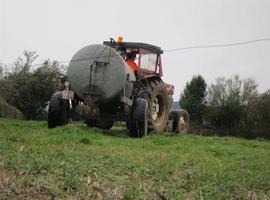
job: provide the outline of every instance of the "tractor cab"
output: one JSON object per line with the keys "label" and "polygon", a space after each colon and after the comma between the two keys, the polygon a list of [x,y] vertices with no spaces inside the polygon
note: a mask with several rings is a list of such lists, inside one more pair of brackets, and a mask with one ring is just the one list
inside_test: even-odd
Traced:
{"label": "tractor cab", "polygon": [[160,47],[144,43],[130,42],[123,42],[121,38],[120,39],[119,37],[117,42],[112,39],[110,40],[112,41],[104,41],[103,44],[115,48],[123,57],[126,61],[128,54],[132,53],[136,54],[136,57],[134,61],[137,65],[138,66],[141,73],[145,76],[157,76],[162,77],[163,74],[162,69],[161,55],[163,52]]}
{"label": "tractor cab", "polygon": [[[104,41],[103,44],[111,47],[117,50],[122,56],[124,60],[127,60],[128,55],[131,53],[135,53],[136,57],[134,61],[137,65],[139,68],[140,73],[147,79],[150,78],[156,78],[162,81],[161,78],[163,76],[163,72],[161,54],[163,54],[163,50],[160,47],[153,45],[145,43],[133,42],[123,42],[123,38],[121,37],[120,36],[116,42],[114,39],[110,38],[110,41]],[[174,94],[174,86],[170,84],[164,83],[165,86],[170,98],[172,99],[172,95]]]}

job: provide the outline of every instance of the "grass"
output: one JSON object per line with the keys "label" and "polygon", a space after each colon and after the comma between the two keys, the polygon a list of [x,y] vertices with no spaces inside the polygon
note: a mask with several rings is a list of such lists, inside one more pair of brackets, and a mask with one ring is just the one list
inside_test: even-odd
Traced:
{"label": "grass", "polygon": [[270,141],[260,139],[254,140],[249,140],[231,137],[203,137],[194,135],[152,134],[141,139],[128,138],[126,128],[116,127],[109,131],[102,131],[98,129],[90,129],[83,124],[77,123],[48,130],[46,122],[21,121],[17,120],[0,119],[0,199],[52,199],[56,198],[65,199],[270,199]]}

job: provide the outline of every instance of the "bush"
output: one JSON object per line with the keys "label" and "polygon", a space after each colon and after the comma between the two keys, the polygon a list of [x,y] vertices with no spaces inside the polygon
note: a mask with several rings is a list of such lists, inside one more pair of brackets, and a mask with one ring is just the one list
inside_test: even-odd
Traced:
{"label": "bush", "polygon": [[259,96],[254,104],[249,110],[249,111],[247,119],[247,124],[252,125],[252,129],[251,134],[254,136],[259,137],[270,138],[270,90],[268,90],[268,91]]}
{"label": "bush", "polygon": [[6,79],[0,79],[0,97],[2,97],[4,99],[9,99],[14,91],[13,90],[12,82]]}
{"label": "bush", "polygon": [[228,79],[222,78],[218,78],[215,84],[213,84],[209,87],[208,92],[207,101],[208,99],[207,111],[204,116],[205,122],[209,127],[216,130],[222,134],[229,135],[241,136],[250,137],[254,137],[253,131],[254,132],[256,117],[253,116],[256,111],[257,100],[258,98],[257,86],[256,82],[252,79],[240,80],[239,76],[235,75],[234,77]]}
{"label": "bush", "polygon": [[23,114],[17,109],[13,106],[9,105],[4,99],[0,97],[0,117],[10,118],[17,119],[23,119]]}
{"label": "bush", "polygon": [[13,69],[2,82],[5,83],[0,86],[0,91],[3,91],[4,96],[8,103],[14,106],[22,112],[25,118],[33,120],[38,119],[44,119],[45,114],[45,110],[52,94],[57,88],[57,79],[59,75],[60,70],[59,66],[57,62],[51,62],[48,60],[44,62],[41,66],[33,70],[31,69],[32,63],[36,58],[37,56],[35,52],[29,52],[25,51],[24,53],[25,59],[18,58]]}

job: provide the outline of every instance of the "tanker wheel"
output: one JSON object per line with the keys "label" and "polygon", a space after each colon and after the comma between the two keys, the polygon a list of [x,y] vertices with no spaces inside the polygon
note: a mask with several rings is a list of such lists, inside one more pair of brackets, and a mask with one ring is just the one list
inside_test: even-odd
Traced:
{"label": "tanker wheel", "polygon": [[157,81],[151,81],[147,88],[148,97],[149,105],[149,123],[152,130],[159,133],[164,131],[166,127],[169,117],[170,111],[169,98],[168,93],[165,87],[161,82]]}
{"label": "tanker wheel", "polygon": [[114,123],[115,122],[110,120],[94,119],[90,119],[92,120],[87,120],[86,123],[88,127],[96,127],[100,129],[107,130],[111,129],[113,127]]}
{"label": "tanker wheel", "polygon": [[185,110],[181,110],[179,111],[174,114],[173,123],[173,132],[178,133],[186,133],[188,132],[190,120],[188,112]]}
{"label": "tanker wheel", "polygon": [[140,138],[146,135],[147,135],[148,127],[148,103],[146,99],[142,98],[138,98],[136,99],[135,99],[132,107],[131,117],[126,123],[127,128],[129,129],[129,133],[130,137],[136,137]]}
{"label": "tanker wheel", "polygon": [[69,109],[69,103],[67,100],[63,100],[62,97],[62,92],[56,92],[52,95],[51,100],[49,105],[48,114],[48,128],[54,128],[57,126],[59,126],[64,125],[68,123]]}

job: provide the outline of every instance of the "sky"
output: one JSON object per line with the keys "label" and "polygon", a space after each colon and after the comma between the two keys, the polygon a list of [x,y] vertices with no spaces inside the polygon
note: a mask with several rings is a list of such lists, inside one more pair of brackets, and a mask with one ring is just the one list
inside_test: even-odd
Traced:
{"label": "sky", "polygon": [[[81,48],[90,44],[99,44],[111,37],[116,39],[121,35],[125,41],[144,42],[159,46],[164,50],[193,46],[226,44],[265,38],[270,38],[270,0],[138,0],[134,1],[120,0],[109,1],[103,0],[94,1],[89,0],[0,0],[0,63],[11,63],[26,50],[35,50],[40,56],[36,64],[47,58],[60,61],[68,61]],[[235,74],[239,74],[241,79],[250,78],[255,79],[259,85],[259,91],[263,92],[270,87],[269,77],[270,73],[270,41],[256,43],[239,46],[216,48],[191,49],[163,53],[163,63],[164,81],[175,86],[174,100],[178,99],[186,84],[195,75],[201,74],[208,84],[214,83],[216,78],[222,76],[229,78]]]}

